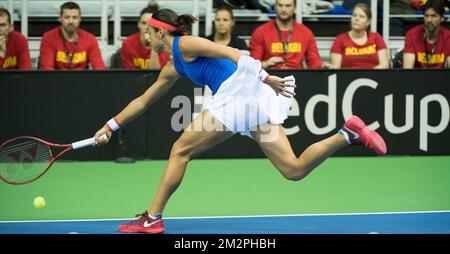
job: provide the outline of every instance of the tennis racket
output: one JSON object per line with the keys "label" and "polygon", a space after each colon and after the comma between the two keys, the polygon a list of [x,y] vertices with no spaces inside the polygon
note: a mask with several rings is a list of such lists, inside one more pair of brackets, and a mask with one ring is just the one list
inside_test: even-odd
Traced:
{"label": "tennis racket", "polygon": [[[35,181],[46,173],[57,159],[69,151],[95,145],[96,143],[95,138],[91,138],[72,143],[73,144],[54,144],[38,138],[29,136],[20,136],[6,141],[0,145],[0,178],[7,183],[16,185],[29,183]],[[52,148],[54,149],[58,148],[63,150],[53,157]],[[107,139],[106,133],[100,139]]]}

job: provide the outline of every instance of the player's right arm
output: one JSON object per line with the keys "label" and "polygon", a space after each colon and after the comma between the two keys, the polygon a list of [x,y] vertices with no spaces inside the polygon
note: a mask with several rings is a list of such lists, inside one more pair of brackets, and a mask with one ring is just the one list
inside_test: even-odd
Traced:
{"label": "player's right arm", "polygon": [[[172,60],[164,66],[159,75],[157,80],[140,96],[131,101],[114,119],[122,126],[131,121],[137,117],[144,112],[145,112],[147,108],[155,102],[172,88],[176,82],[180,77],[176,71]],[[103,144],[107,143],[107,140],[100,140],[99,137],[106,133],[108,137],[108,141],[111,136],[112,132],[106,124],[95,134],[95,139],[98,144]]]}

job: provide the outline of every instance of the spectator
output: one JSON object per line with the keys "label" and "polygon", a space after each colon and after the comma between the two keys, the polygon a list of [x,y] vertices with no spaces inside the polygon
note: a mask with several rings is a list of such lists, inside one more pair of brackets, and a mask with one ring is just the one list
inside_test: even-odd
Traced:
{"label": "spectator", "polygon": [[324,65],[321,60],[319,55],[317,45],[313,33],[305,26],[294,21],[294,15],[296,7],[296,0],[277,0],[275,3],[276,18],[258,27],[252,35],[249,47],[250,53],[252,57],[261,61],[263,68],[280,69],[285,69],[289,68],[296,69],[301,69],[303,64],[303,60],[306,60],[306,64],[308,68],[313,68],[328,67],[328,65]]}
{"label": "spectator", "polygon": [[61,6],[59,20],[62,25],[44,33],[42,39],[40,49],[39,68],[44,70],[63,69],[88,69],[90,64],[92,68],[97,70],[101,69],[105,69],[105,65],[103,61],[97,41],[94,35],[80,28],[81,16],[81,11],[79,5],[73,2],[66,2]]}
{"label": "spectator", "polygon": [[217,8],[215,14],[215,18],[214,22],[215,26],[215,33],[206,38],[217,43],[235,48],[242,50],[248,51],[248,48],[246,42],[238,37],[232,34],[232,32],[235,22],[233,13],[232,9],[226,6],[222,6]]}
{"label": "spectator", "polygon": [[372,17],[370,7],[363,3],[357,3],[353,9],[351,19],[351,30],[337,36],[332,46],[330,59],[331,61],[332,68],[351,68],[384,69],[389,68],[388,54],[386,45],[381,35],[376,32],[369,32]]}
{"label": "spectator", "polygon": [[169,55],[167,52],[163,51],[158,54],[151,49],[151,46],[146,34],[147,30],[147,22],[151,17],[159,8],[156,3],[150,3],[148,7],[145,8],[141,11],[138,23],[139,32],[133,34],[125,39],[120,50],[120,55],[122,62],[122,67],[129,69],[146,69],[159,70],[169,61]]}
{"label": "spectator", "polygon": [[437,0],[428,0],[423,7],[424,19],[424,24],[419,25],[409,30],[406,34],[405,41],[405,45],[403,53],[403,68],[441,68],[445,67],[445,62],[450,63],[450,31],[440,25],[445,19],[444,15],[445,9],[445,5],[443,1]]}
{"label": "spectator", "polygon": [[24,70],[28,70],[32,69],[32,67],[27,39],[20,33],[16,31],[13,31],[13,26],[11,20],[11,16],[8,10],[0,7],[0,70],[7,69]]}

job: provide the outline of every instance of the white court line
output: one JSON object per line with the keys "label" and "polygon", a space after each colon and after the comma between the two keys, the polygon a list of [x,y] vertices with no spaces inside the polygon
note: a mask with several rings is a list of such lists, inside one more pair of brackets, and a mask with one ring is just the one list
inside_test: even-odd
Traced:
{"label": "white court line", "polygon": [[[193,217],[164,217],[164,220],[172,220],[195,219],[216,219],[239,218],[256,218],[279,217],[296,217],[319,216],[341,216],[364,215],[380,215],[403,214],[412,214],[443,213],[450,213],[450,210],[439,210],[437,211],[418,211],[396,212],[383,212],[361,213],[338,213],[316,214],[300,214],[278,215],[254,215],[232,216],[215,216]],[[103,219],[86,219],[64,220],[39,220],[17,221],[0,221],[0,224],[5,223],[22,223],[45,222],[78,222],[101,221],[108,221],[131,220],[135,220],[136,218],[125,218]]]}

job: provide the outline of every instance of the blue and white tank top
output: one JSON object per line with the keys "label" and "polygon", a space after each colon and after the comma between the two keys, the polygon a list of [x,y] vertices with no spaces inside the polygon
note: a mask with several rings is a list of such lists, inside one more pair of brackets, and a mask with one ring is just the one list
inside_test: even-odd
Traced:
{"label": "blue and white tank top", "polygon": [[189,77],[196,85],[202,86],[207,85],[212,91],[214,95],[219,88],[221,84],[237,70],[237,65],[229,59],[223,58],[211,58],[198,56],[194,61],[190,62],[185,62],[178,47],[180,36],[176,36],[173,41],[173,53],[174,65],[176,70],[180,75]]}

